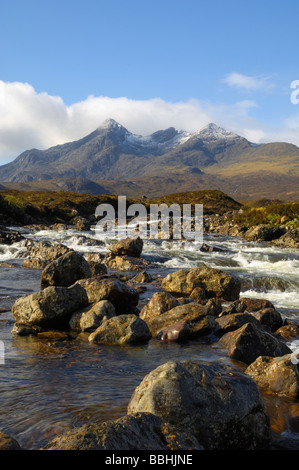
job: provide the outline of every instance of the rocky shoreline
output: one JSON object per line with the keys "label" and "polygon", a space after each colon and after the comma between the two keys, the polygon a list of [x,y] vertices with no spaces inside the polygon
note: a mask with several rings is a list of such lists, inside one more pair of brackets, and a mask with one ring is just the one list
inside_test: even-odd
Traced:
{"label": "rocky shoreline", "polygon": [[[286,344],[289,339],[299,339],[299,325],[284,320],[271,302],[264,299],[240,298],[241,283],[238,277],[217,269],[202,267],[176,271],[163,278],[152,278],[147,272],[148,263],[142,258],[142,241],[139,237],[122,240],[111,246],[106,257],[97,253],[80,254],[58,243],[33,242],[14,231],[2,228],[2,239],[7,243],[21,242],[26,251],[24,265],[41,270],[41,291],[17,299],[12,308],[14,320],[13,335],[40,335],[49,330],[87,334],[88,341],[96,344],[127,345],[146,344],[152,337],[162,341],[186,342],[191,339],[206,338],[220,347],[231,361],[231,365],[198,361],[169,361],[146,375],[134,392],[128,404],[127,414],[120,419],[107,421],[99,425],[86,425],[55,437],[44,449],[51,450],[197,450],[239,449],[246,450],[271,449],[299,449],[299,443],[277,441],[272,435],[269,418],[266,413],[260,391],[297,400],[299,396],[299,374],[297,357]],[[12,437],[0,432],[0,449],[22,449]],[[146,304],[140,304],[140,295],[153,282],[157,290]],[[217,227],[213,218],[214,232],[229,231],[231,235],[235,229],[222,223]],[[207,230],[213,230],[211,216]],[[291,240],[298,240],[288,231]],[[210,251],[214,248],[205,246],[205,250]],[[95,239],[89,243],[102,243]]]}

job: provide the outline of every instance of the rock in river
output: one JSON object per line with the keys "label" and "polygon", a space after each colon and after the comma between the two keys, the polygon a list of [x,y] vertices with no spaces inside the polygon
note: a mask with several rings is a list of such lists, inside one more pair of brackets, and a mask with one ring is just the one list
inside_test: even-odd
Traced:
{"label": "rock in river", "polygon": [[203,266],[187,270],[180,270],[169,274],[162,280],[162,288],[166,291],[175,294],[189,296],[196,287],[200,287],[205,290],[207,298],[217,297],[229,301],[238,300],[241,288],[241,280],[231,274],[216,269]]}
{"label": "rock in river", "polygon": [[196,437],[206,450],[232,449],[253,450],[265,448],[269,445],[271,436],[269,419],[264,410],[264,406],[256,384],[250,377],[242,372],[235,366],[218,363],[205,363],[197,361],[185,361],[181,362],[169,361],[146,375],[140,384],[135,390],[128,406],[128,413],[149,412],[176,427],[186,430]]}
{"label": "rock in river", "polygon": [[51,285],[68,287],[75,283],[77,280],[91,277],[91,270],[89,265],[85,258],[79,253],[73,251],[63,255],[50,263],[44,269],[41,274],[41,288],[43,289]]}
{"label": "rock in river", "polygon": [[12,313],[17,323],[30,326],[34,325],[48,328],[61,327],[67,325],[72,314],[76,311],[88,305],[88,299],[85,290],[77,283],[70,287],[61,287],[51,286],[46,288],[42,291],[18,298],[12,308]]}
{"label": "rock in river", "polygon": [[139,344],[148,342],[151,338],[151,334],[147,325],[141,318],[133,314],[129,314],[127,315],[119,315],[106,320],[89,336],[89,341],[102,344]]}

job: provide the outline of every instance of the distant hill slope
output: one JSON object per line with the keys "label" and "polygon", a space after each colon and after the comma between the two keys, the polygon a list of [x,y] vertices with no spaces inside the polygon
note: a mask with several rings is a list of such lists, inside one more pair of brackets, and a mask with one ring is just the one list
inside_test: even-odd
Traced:
{"label": "distant hill slope", "polygon": [[217,189],[239,199],[276,198],[284,200],[299,200],[299,148],[294,145],[286,143],[254,144],[242,137],[226,130],[212,123],[196,133],[189,133],[172,128],[158,131],[146,137],[133,134],[118,123],[111,119],[106,121],[92,133],[80,140],[56,146],[46,150],[31,149],[24,152],[13,161],[0,167],[0,182],[4,188],[28,190],[70,191],[91,194],[125,194],[129,196],[144,195],[155,197],[176,192],[210,189]]}

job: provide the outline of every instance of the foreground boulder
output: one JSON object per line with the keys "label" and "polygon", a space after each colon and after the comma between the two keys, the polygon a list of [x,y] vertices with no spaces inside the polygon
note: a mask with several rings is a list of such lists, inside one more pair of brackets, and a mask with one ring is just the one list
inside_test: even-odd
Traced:
{"label": "foreground boulder", "polygon": [[134,314],[130,314],[126,315],[119,315],[106,320],[89,336],[89,341],[101,344],[118,344],[122,345],[127,344],[139,344],[148,342],[151,338],[151,334],[147,325],[144,321]]}
{"label": "foreground boulder", "polygon": [[65,254],[53,261],[45,267],[41,274],[41,288],[43,289],[49,286],[62,286],[66,287],[70,286],[80,279],[85,278],[91,278],[91,270],[89,265],[85,258],[79,253],[73,251]]}
{"label": "foreground boulder", "polygon": [[46,288],[42,291],[18,298],[11,309],[16,322],[25,325],[30,326],[34,325],[46,328],[54,328],[65,327],[68,323],[72,314],[76,311],[88,305],[88,299],[85,291],[79,284],[75,284],[69,288],[52,286]]}
{"label": "foreground boulder", "polygon": [[93,331],[97,328],[106,320],[116,315],[114,305],[108,300],[102,300],[95,303],[91,308],[89,306],[80,311],[74,313],[71,318],[69,322],[70,327],[72,330],[87,331]]}
{"label": "foreground boulder", "polygon": [[177,429],[167,423],[163,423],[160,418],[149,413],[138,413],[125,416],[116,420],[111,420],[98,424],[85,425],[70,431],[65,434],[58,436],[47,445],[44,450],[67,450],[71,451],[88,450],[152,450],[156,451],[161,450],[202,450],[202,448],[194,436],[189,433]]}
{"label": "foreground boulder", "polygon": [[219,341],[222,346],[227,349],[230,357],[249,365],[260,356],[267,356],[276,357],[291,353],[290,349],[286,344],[269,333],[256,326],[254,323],[250,322],[245,324],[236,330],[225,334]]}
{"label": "foreground boulder", "polygon": [[180,270],[169,274],[162,280],[162,288],[166,291],[175,294],[189,296],[196,287],[204,288],[207,298],[219,297],[224,300],[233,301],[239,298],[241,287],[241,280],[229,273],[226,273],[220,270],[203,266],[203,267],[194,268],[189,270]]}
{"label": "foreground boulder", "polygon": [[245,371],[259,386],[266,390],[276,394],[295,398],[299,398],[299,378],[298,361],[292,362],[292,354],[288,354],[277,358],[261,356],[256,359]]}
{"label": "foreground boulder", "polygon": [[101,300],[110,300],[116,310],[116,315],[130,313],[137,306],[139,299],[139,294],[137,290],[116,278],[110,278],[94,277],[89,279],[82,279],[76,282],[86,293],[88,299],[88,303],[92,304]]}
{"label": "foreground boulder", "polygon": [[121,255],[119,256],[126,255],[132,257],[139,258],[141,254],[143,247],[143,241],[140,237],[134,238],[127,237],[110,246],[110,251],[115,255]]}
{"label": "foreground boulder", "polygon": [[186,430],[196,437],[206,450],[233,449],[251,450],[266,448],[269,444],[271,436],[269,420],[265,413],[263,403],[255,383],[251,378],[232,365],[228,366],[220,363],[205,363],[194,361],[185,361],[181,363],[170,361],[149,373],[135,390],[128,406],[128,413],[149,412],[176,427]]}

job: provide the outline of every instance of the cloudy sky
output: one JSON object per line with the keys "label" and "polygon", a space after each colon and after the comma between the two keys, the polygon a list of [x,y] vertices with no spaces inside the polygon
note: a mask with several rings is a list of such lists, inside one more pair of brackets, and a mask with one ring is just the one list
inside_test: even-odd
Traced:
{"label": "cloudy sky", "polygon": [[299,145],[299,104],[298,27],[299,2],[287,0],[274,2],[266,0],[243,2],[232,0],[214,0],[210,2],[199,0],[52,0],[48,3],[37,0],[14,0],[7,2],[1,1],[0,33],[0,164],[11,161],[23,151],[33,147],[41,149],[80,138],[97,128],[106,118],[113,118],[134,133],[144,135],[172,126],[180,130],[195,131],[212,122],[238,133],[253,142],[286,141]]}

